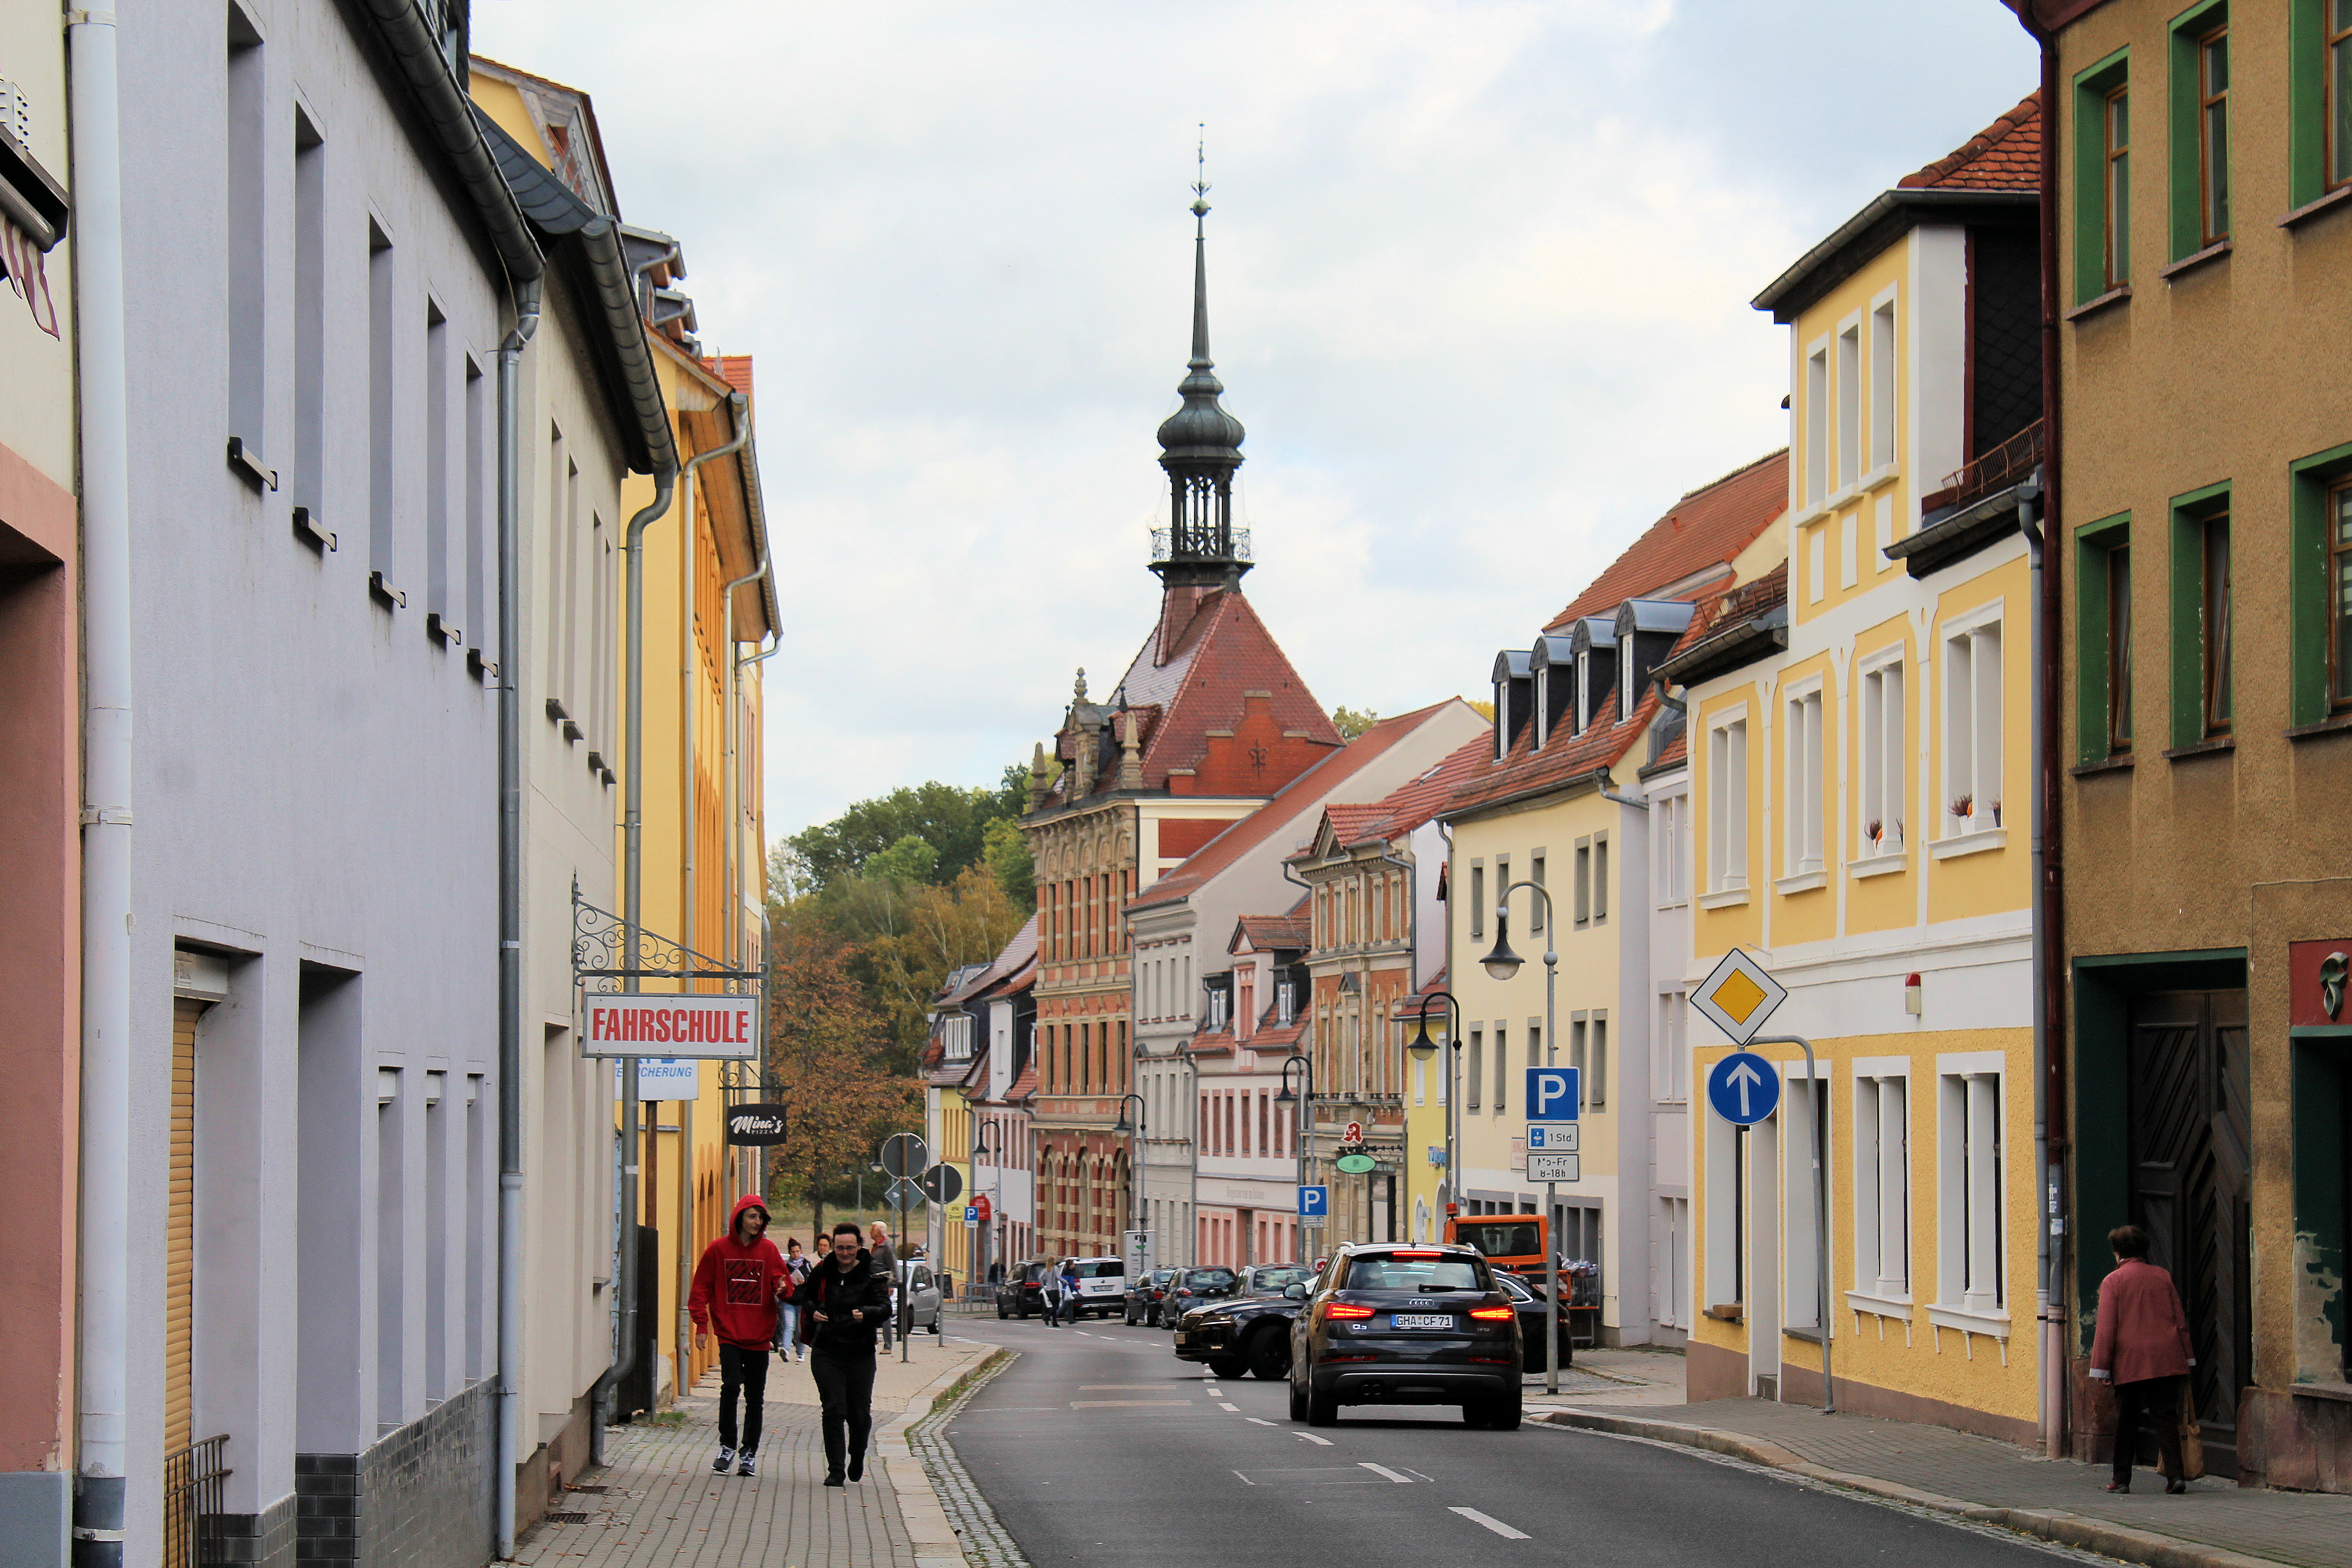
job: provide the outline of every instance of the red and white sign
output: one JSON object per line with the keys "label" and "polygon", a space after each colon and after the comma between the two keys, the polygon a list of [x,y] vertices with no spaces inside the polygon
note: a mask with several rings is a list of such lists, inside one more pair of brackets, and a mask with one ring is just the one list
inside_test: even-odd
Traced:
{"label": "red and white sign", "polygon": [[1342,1144],[1357,1144],[1363,1142],[1363,1128],[1360,1121],[1350,1121],[1345,1124],[1341,1140]]}
{"label": "red and white sign", "polygon": [[976,1220],[982,1224],[988,1224],[992,1218],[992,1205],[989,1198],[985,1194],[975,1196],[971,1206],[975,1211]]}
{"label": "red and white sign", "polygon": [[587,994],[583,997],[581,1038],[584,1057],[656,1057],[674,1058],[756,1059],[760,1054],[759,999],[752,996],[687,994]]}

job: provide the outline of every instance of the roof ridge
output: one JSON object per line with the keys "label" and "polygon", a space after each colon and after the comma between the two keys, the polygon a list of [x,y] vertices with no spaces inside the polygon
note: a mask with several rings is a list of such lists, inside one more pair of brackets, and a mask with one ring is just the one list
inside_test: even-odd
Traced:
{"label": "roof ridge", "polygon": [[1981,159],[1990,151],[2042,118],[2039,87],[1952,152],[1896,181],[1896,189],[1934,188],[1950,175]]}
{"label": "roof ridge", "polygon": [[1760,466],[1788,455],[1791,447],[1784,445],[1726,472],[1716,479],[1693,488],[1677,498],[1677,504],[1717,488],[1751,471]]}

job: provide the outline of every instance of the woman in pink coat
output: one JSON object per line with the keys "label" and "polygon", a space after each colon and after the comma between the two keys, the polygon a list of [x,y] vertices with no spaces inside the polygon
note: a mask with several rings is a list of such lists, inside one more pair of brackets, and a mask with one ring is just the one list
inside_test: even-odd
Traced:
{"label": "woman in pink coat", "polygon": [[2195,1363],[2191,1341],[2178,1290],[2168,1271],[2147,1262],[2149,1237],[2140,1226],[2127,1224],[2110,1232],[2107,1239],[2117,1264],[2101,1283],[2090,1370],[2092,1379],[2113,1382],[2118,1413],[2114,1444],[2113,1479],[2105,1490],[2128,1493],[2133,1458],[2143,1417],[2153,1422],[2157,1431],[2160,1469],[2171,1494],[2186,1491],[2179,1423],[2181,1379]]}

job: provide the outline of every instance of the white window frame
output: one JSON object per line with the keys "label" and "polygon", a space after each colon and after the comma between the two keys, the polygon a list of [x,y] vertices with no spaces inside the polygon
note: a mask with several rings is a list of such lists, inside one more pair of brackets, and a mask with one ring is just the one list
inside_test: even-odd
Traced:
{"label": "white window frame", "polygon": [[1709,715],[1706,719],[1709,773],[1708,807],[1710,832],[1707,892],[1709,908],[1745,901],[1748,882],[1748,708],[1744,702]]}
{"label": "white window frame", "polygon": [[1656,1020],[1653,1035],[1653,1099],[1659,1104],[1687,1104],[1689,1094],[1689,1060],[1687,1040],[1688,1003],[1685,991],[1675,990],[1658,993]]}
{"label": "white window frame", "polygon": [[[1822,1089],[1814,1089],[1803,1060],[1779,1063],[1783,1080],[1782,1098],[1775,1115],[1780,1130],[1783,1260],[1781,1288],[1783,1323],[1788,1328],[1831,1332],[1834,1316],[1818,1298],[1821,1287],[1817,1248],[1822,1239],[1815,1225],[1818,1212],[1815,1182],[1827,1180],[1833,1168],[1836,1144],[1828,1063],[1820,1064]],[[1830,1125],[1819,1171],[1814,1170],[1818,1118],[1825,1118]]]}
{"label": "white window frame", "polygon": [[1909,1156],[1911,1129],[1910,1058],[1903,1057],[1857,1058],[1851,1062],[1853,1147],[1854,1275],[1847,1299],[1850,1309],[1899,1319],[1905,1323],[1907,1341],[1912,1299],[1910,1262],[1913,1249]]}
{"label": "white window frame", "polygon": [[1829,399],[1829,342],[1825,336],[1808,348],[1802,368],[1803,383],[1802,410],[1805,425],[1803,497],[1808,509],[1820,506],[1824,499],[1828,461]]}
{"label": "white window frame", "polygon": [[[1898,641],[1861,658],[1856,667],[1860,780],[1854,822],[1855,875],[1900,868],[1907,858],[1907,748],[1906,739],[1907,705],[1906,646]],[[1873,842],[1868,830],[1873,821],[1882,824],[1882,837]]]}
{"label": "white window frame", "polygon": [[1862,320],[1859,312],[1840,325],[1836,340],[1837,469],[1840,493],[1853,489],[1862,478]]}
{"label": "white window frame", "polygon": [[1818,674],[1783,688],[1782,784],[1783,876],[1775,883],[1780,891],[1793,892],[1822,885],[1825,879],[1824,716],[1824,681]]}
{"label": "white window frame", "polygon": [[1681,907],[1688,902],[1690,858],[1690,795],[1686,787],[1653,797],[1655,856],[1654,872],[1655,909],[1666,910]]}
{"label": "white window frame", "polygon": [[1897,444],[1896,405],[1899,321],[1895,289],[1889,289],[1870,302],[1871,367],[1870,468],[1874,476],[1891,469],[1896,460]]}
{"label": "white window frame", "polygon": [[[1935,805],[1942,828],[1937,837],[1939,855],[1997,847],[2005,840],[2003,787],[2005,755],[2005,599],[1996,599],[1939,626],[1940,679],[1937,683],[1943,739],[1938,797]],[[1970,805],[1967,816],[1957,815],[1952,808],[1965,798]]]}
{"label": "white window frame", "polygon": [[2006,1339],[2010,1322],[2005,1279],[2008,1266],[2007,1181],[2006,1057],[2000,1051],[1940,1053],[1937,1059],[1937,1290],[1930,1319],[1940,1326]]}

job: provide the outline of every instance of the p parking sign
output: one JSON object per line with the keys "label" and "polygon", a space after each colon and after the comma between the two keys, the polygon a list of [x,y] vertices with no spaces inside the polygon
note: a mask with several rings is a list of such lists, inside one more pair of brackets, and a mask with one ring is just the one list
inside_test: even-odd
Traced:
{"label": "p parking sign", "polygon": [[1531,1067],[1525,1068],[1525,1093],[1526,1119],[1529,1123],[1574,1121],[1580,1118],[1580,1069],[1573,1067]]}

